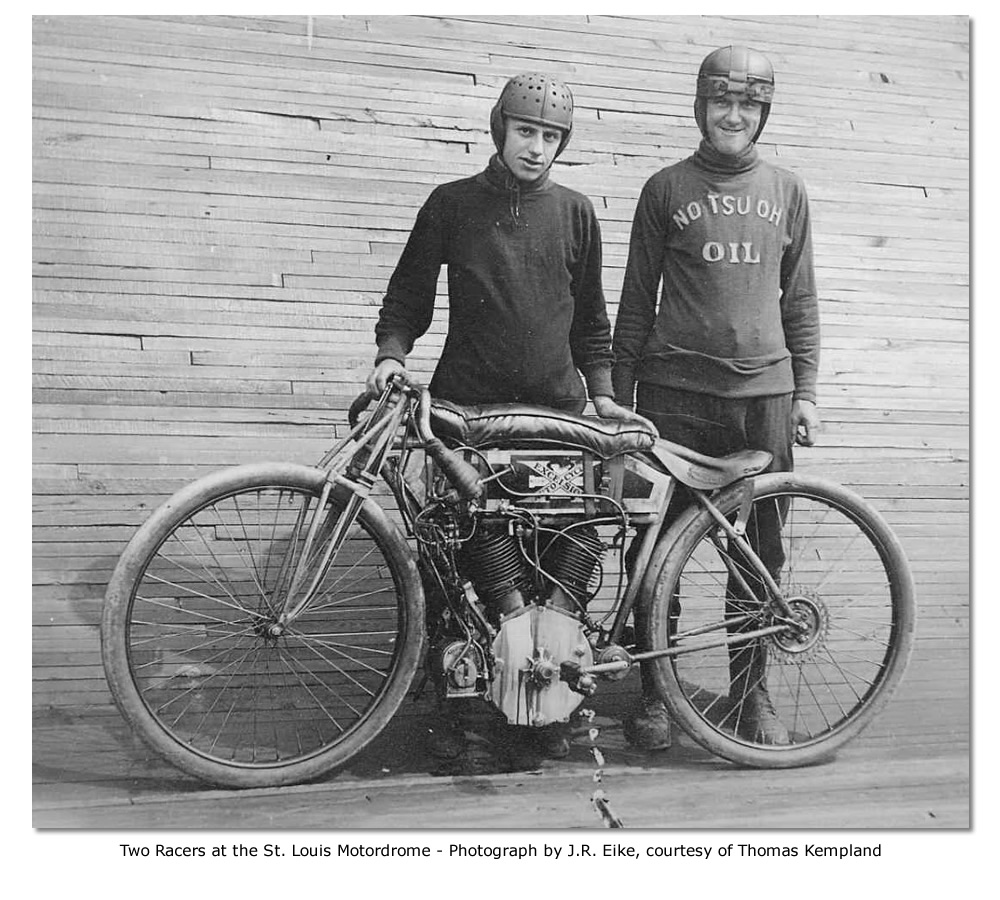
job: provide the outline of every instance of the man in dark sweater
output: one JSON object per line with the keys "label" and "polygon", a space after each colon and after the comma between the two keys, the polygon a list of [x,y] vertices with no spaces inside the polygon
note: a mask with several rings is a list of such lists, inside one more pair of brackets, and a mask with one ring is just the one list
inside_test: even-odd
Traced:
{"label": "man in dark sweater", "polygon": [[572,130],[572,97],[566,85],[534,73],[510,79],[493,111],[490,126],[497,151],[483,173],[437,187],[424,203],[389,284],[376,328],[377,362],[367,384],[378,393],[391,373],[401,370],[415,340],[426,332],[433,317],[436,286],[441,265],[447,265],[449,325],[445,344],[430,385],[433,396],[464,404],[526,402],[582,413],[589,393],[599,416],[610,418],[635,417],[613,401],[611,337],[601,279],[602,253],[600,227],[589,199],[550,180],[551,164],[565,148]]}
{"label": "man in dark sweater", "polygon": [[[433,396],[461,404],[530,403],[581,414],[589,394],[599,417],[638,420],[638,415],[613,401],[611,335],[601,280],[602,253],[600,228],[592,204],[585,196],[552,182],[548,170],[570,140],[574,100],[567,86],[544,75],[528,74],[509,79],[492,111],[490,125],[497,152],[482,173],[437,187],[423,204],[388,287],[376,328],[377,356],[366,385],[371,393],[381,393],[390,375],[403,371],[407,354],[432,323],[440,267],[447,265],[449,324],[444,347],[429,387]],[[483,717],[482,703],[459,723],[444,721],[431,743],[432,752],[457,760],[452,772],[476,771],[475,750],[485,744],[476,733],[476,716]],[[570,750],[564,732],[550,729],[540,744],[547,756],[563,756]]]}
{"label": "man in dark sweater", "polygon": [[[761,159],[755,145],[770,112],[775,80],[770,62],[757,51],[732,45],[707,55],[699,72],[694,110],[703,139],[694,155],[657,173],[644,185],[633,220],[628,261],[613,342],[616,359],[613,376],[616,399],[654,422],[663,436],[711,456],[743,449],[769,450],[774,456],[771,471],[791,471],[793,441],[812,446],[820,423],[815,404],[819,348],[818,304],[814,279],[808,201],[800,178]],[[744,646],[730,654],[730,696],[743,710],[738,728],[747,739],[771,743],[787,743],[787,731],[775,714],[766,690],[766,657],[762,648]],[[647,711],[634,725],[633,736],[641,746],[660,744],[670,721],[655,699],[648,670],[642,672]],[[783,562],[776,521],[770,530],[773,539],[755,549],[775,573]]]}

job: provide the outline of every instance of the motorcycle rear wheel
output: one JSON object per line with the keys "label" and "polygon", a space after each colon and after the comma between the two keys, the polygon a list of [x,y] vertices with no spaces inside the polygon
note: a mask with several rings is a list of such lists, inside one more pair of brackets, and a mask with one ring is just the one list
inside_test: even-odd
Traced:
{"label": "motorcycle rear wheel", "polygon": [[[754,478],[753,508],[746,535],[755,549],[760,542],[753,529],[766,516],[780,522],[782,562],[773,573],[803,629],[762,637],[727,648],[718,644],[745,629],[757,629],[782,624],[773,605],[743,596],[734,603],[733,568],[752,581],[746,558],[741,558],[710,514],[699,505],[685,512],[662,539],[653,563],[661,566],[651,592],[646,646],[688,650],[653,662],[654,680],[674,718],[696,742],[718,756],[746,766],[772,768],[804,766],[824,761],[868,726],[886,704],[902,677],[912,650],[917,616],[912,576],[901,545],[880,514],[862,498],[836,483],[792,473],[776,473]],[[735,521],[744,492],[739,484],[715,499],[716,506],[731,521]]]}

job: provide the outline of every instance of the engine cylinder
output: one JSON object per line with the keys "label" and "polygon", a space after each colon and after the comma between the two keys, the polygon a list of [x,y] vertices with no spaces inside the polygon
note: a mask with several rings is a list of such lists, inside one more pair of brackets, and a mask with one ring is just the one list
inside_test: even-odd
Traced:
{"label": "engine cylinder", "polygon": [[575,528],[566,530],[555,537],[548,546],[542,556],[542,567],[549,574],[579,602],[585,605],[588,598],[588,586],[603,555],[604,546],[594,526],[588,524]]}
{"label": "engine cylinder", "polygon": [[521,554],[514,536],[502,529],[486,527],[480,530],[463,548],[460,559],[462,569],[472,582],[477,592],[490,610],[505,614],[524,606],[523,591],[529,580],[526,563]]}

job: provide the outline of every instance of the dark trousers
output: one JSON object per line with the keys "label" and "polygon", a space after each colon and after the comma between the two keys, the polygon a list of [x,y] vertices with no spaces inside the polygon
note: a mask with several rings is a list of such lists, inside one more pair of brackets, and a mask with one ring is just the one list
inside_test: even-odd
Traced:
{"label": "dark trousers", "polygon": [[[724,398],[639,382],[636,395],[636,411],[654,423],[662,437],[709,456],[722,456],[741,450],[751,449],[771,452],[774,458],[767,471],[791,471],[793,467],[792,447],[794,435],[791,419],[792,398],[790,394],[745,398]],[[780,530],[785,511],[773,504],[755,506],[746,533],[750,545],[773,576],[777,577],[784,562]],[[730,693],[735,696],[744,696],[763,680],[766,661],[760,645],[744,644],[732,648],[730,655]],[[747,592],[730,576],[727,586],[726,618],[739,614]],[[749,576],[751,569],[731,546],[728,551],[756,597],[764,597],[763,584]],[[691,501],[684,490],[678,490],[668,509],[665,526],[670,524]],[[647,623],[641,604],[636,609],[636,627],[638,640],[643,642]],[[643,689],[649,693],[653,686],[648,667],[641,666]],[[640,535],[634,540],[630,551],[637,551]]]}

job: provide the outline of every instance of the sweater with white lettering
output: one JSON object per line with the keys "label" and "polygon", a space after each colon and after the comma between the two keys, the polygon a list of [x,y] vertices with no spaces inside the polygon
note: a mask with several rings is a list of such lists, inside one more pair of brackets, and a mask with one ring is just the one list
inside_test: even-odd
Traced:
{"label": "sweater with white lettering", "polygon": [[449,316],[448,334],[429,389],[435,396],[465,404],[519,402],[581,410],[587,398],[580,372],[584,374],[591,396],[611,395],[611,333],[601,281],[601,230],[592,205],[585,196],[542,177],[529,185],[521,182],[494,156],[485,172],[435,188],[422,207],[390,282],[376,328],[377,362],[390,357],[404,362],[415,340],[426,332],[432,320],[440,266],[447,265]]}
{"label": "sweater with white lettering", "polygon": [[632,406],[636,381],[729,398],[764,396],[793,392],[795,398],[815,401],[819,351],[819,314],[813,268],[808,199],[799,177],[760,159],[753,144],[741,157],[724,156],[704,140],[694,155],[651,176],[643,188],[633,220],[628,261],[615,331],[613,381],[617,402]]}

